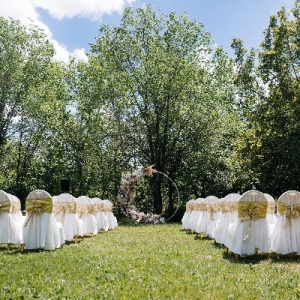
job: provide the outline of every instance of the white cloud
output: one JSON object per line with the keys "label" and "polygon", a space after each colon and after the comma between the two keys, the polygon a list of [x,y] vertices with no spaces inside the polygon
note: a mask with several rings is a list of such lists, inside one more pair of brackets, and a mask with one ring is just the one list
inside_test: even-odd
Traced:
{"label": "white cloud", "polygon": [[67,18],[71,18],[77,16],[86,17],[94,19],[99,19],[105,14],[109,14],[115,12],[121,12],[125,6],[134,2],[136,0],[33,0],[36,6],[48,11],[51,16],[58,19]]}
{"label": "white cloud", "polygon": [[76,58],[74,59],[80,60],[86,62],[88,61],[88,58],[86,52],[84,48],[79,48],[81,49],[75,49],[72,53],[71,55],[74,57]]}
{"label": "white cloud", "polygon": [[83,48],[74,50],[70,53],[65,46],[61,45],[53,36],[48,26],[42,21],[38,12],[38,8],[40,8],[48,11],[51,16],[58,19],[66,18],[70,18],[78,16],[94,19],[100,19],[105,14],[109,14],[115,12],[121,13],[125,6],[130,4],[137,0],[1,0],[0,11],[0,16],[7,18],[10,17],[20,20],[24,24],[28,24],[32,22],[45,31],[45,33],[54,46],[56,51],[56,59],[67,61],[70,55],[74,56],[77,59],[86,61],[87,57]]}
{"label": "white cloud", "polygon": [[39,20],[39,17],[37,11],[36,13],[36,8],[33,2],[33,0],[4,0],[0,7],[0,16],[5,17],[11,17],[15,19],[19,19],[20,21],[24,23],[28,22],[28,18],[32,19],[35,22]]}

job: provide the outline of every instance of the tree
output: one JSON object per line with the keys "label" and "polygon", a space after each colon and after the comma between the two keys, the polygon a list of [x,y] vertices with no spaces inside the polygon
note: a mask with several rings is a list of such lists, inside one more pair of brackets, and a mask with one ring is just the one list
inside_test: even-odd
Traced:
{"label": "tree", "polygon": [[66,132],[71,131],[70,113],[67,108],[70,100],[71,91],[67,81],[67,66],[54,59],[54,49],[47,39],[43,31],[32,25],[28,27],[21,25],[20,21],[1,19],[0,47],[1,78],[0,88],[1,96],[0,133],[1,137],[0,147],[2,151],[1,168],[6,169],[5,176],[0,178],[1,186],[18,196],[23,200],[31,189],[42,188],[52,193],[60,193],[60,182],[69,166],[69,158],[66,152],[65,144]]}
{"label": "tree", "polygon": [[284,8],[278,11],[277,15],[271,16],[269,25],[265,31],[265,37],[257,56],[253,49],[247,56],[247,50],[243,49],[241,41],[235,40],[233,45],[236,51],[239,64],[237,82],[243,92],[241,99],[244,106],[248,105],[246,116],[248,127],[248,135],[242,144],[242,157],[248,157],[246,165],[251,169],[252,176],[262,189],[277,195],[291,188],[300,189],[299,142],[299,133],[300,69],[300,42],[299,38],[300,22],[299,12],[300,2],[296,0],[291,16]]}
{"label": "tree", "polygon": [[50,61],[54,54],[54,48],[48,41],[42,31],[35,26],[25,27],[17,20],[0,18],[0,109],[0,150],[3,150],[7,137],[14,133],[13,127],[15,119],[20,117],[20,113],[21,107],[24,101],[35,87],[42,85],[46,75],[45,71]]}
{"label": "tree", "polygon": [[[173,13],[167,16],[154,12],[149,5],[145,8],[134,11],[128,8],[124,12],[120,26],[114,27],[102,26],[95,44],[91,45],[89,60],[93,82],[91,96],[92,101],[104,109],[103,113],[107,115],[120,138],[123,155],[133,168],[139,163],[145,166],[154,164],[157,170],[166,174],[174,180],[183,180],[183,185],[190,184],[184,179],[183,166],[196,157],[205,167],[198,173],[206,173],[208,177],[216,177],[207,173],[218,158],[221,166],[226,167],[219,155],[225,154],[215,150],[222,134],[217,134],[220,127],[220,115],[226,115],[230,106],[230,93],[221,81],[221,69],[224,77],[230,78],[230,73],[226,77],[221,62],[232,72],[228,58],[220,49],[213,51],[209,34],[203,30],[203,25],[189,20],[186,15],[178,17]],[[163,209],[163,176],[158,173],[152,177],[152,187],[155,213],[161,213]],[[169,185],[169,199],[173,198],[173,186]],[[224,90],[219,88],[221,83]],[[208,162],[207,157],[211,158]]]}

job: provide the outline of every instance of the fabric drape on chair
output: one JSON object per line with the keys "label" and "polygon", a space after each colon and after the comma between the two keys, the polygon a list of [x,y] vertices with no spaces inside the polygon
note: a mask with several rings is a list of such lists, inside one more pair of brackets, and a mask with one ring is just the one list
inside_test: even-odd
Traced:
{"label": "fabric drape on chair", "polygon": [[238,218],[235,222],[230,224],[228,228],[229,244],[229,250],[236,254],[242,255],[253,255],[258,249],[264,253],[270,252],[270,232],[266,217],[267,214],[268,204],[267,200],[264,194],[256,190],[250,190],[243,194],[238,202]]}
{"label": "fabric drape on chair", "polygon": [[20,208],[20,202],[18,198],[10,194],[0,190],[0,243],[15,244],[23,244],[23,235],[22,228],[24,219],[23,219]]}
{"label": "fabric drape on chair", "polygon": [[266,193],[264,193],[264,194],[267,199],[268,203],[267,218],[266,216],[270,229],[270,234],[274,229],[274,227],[277,220],[277,217],[275,212],[276,206],[276,202],[272,196]]}
{"label": "fabric drape on chair", "polygon": [[216,227],[217,223],[221,216],[221,201],[218,197],[214,196],[209,196],[205,198],[206,207],[207,215],[207,233],[206,233],[210,238],[214,239],[215,237]]}
{"label": "fabric drape on chair", "polygon": [[195,232],[205,234],[207,234],[208,217],[209,213],[208,213],[206,205],[207,199],[205,198],[198,198],[195,205],[196,209],[198,212],[195,217],[196,219]]}
{"label": "fabric drape on chair", "polygon": [[186,207],[186,211],[185,211],[181,221],[182,223],[182,227],[184,230],[188,230],[190,229],[188,225],[189,223],[189,218],[190,218],[193,206],[192,205],[194,202],[194,200],[189,200],[188,202],[187,200]]}
{"label": "fabric drape on chair", "polygon": [[76,214],[77,209],[77,205],[75,197],[68,193],[63,193],[57,196],[53,196],[53,204],[54,206],[53,211],[56,221],[61,223],[63,228],[65,239],[67,241],[73,241],[74,238],[79,236],[83,238],[84,232],[84,226],[83,221],[79,219],[77,213]]}
{"label": "fabric drape on chair", "polygon": [[237,193],[231,193],[226,196],[222,199],[221,204],[221,214],[220,218],[217,222],[216,227],[215,240],[219,243],[224,245],[229,248],[228,231],[228,227],[230,223],[234,223],[237,219],[238,218],[237,207],[237,203],[238,201],[241,197],[241,195]]}
{"label": "fabric drape on chair", "polygon": [[111,201],[106,199],[103,200],[104,208],[104,213],[108,221],[108,229],[110,230],[115,229],[118,225],[117,220],[113,213],[113,205]]}
{"label": "fabric drape on chair", "polygon": [[189,218],[187,222],[187,227],[189,230],[193,230],[192,228],[196,229],[196,220],[195,216],[196,210],[196,200],[190,200],[189,208],[190,210],[190,214]]}
{"label": "fabric drape on chair", "polygon": [[81,196],[76,199],[77,205],[77,213],[79,218],[83,221],[85,230],[84,235],[95,235],[98,233],[97,224],[95,216],[95,208],[90,198],[86,196]]}
{"label": "fabric drape on chair", "polygon": [[102,230],[108,231],[109,228],[108,219],[105,214],[104,209],[104,201],[101,199],[97,197],[91,199],[93,204],[95,207],[95,212],[96,212],[95,216],[97,224],[98,232]]}
{"label": "fabric drape on chair", "polygon": [[300,254],[300,193],[295,190],[291,190],[284,193],[278,198],[277,205],[277,220],[272,231],[271,240],[271,249],[280,254],[285,254],[294,253]]}
{"label": "fabric drape on chair", "polygon": [[204,199],[202,198],[197,198],[197,199],[193,201],[192,199],[191,204],[191,212],[190,217],[188,221],[188,225],[189,229],[195,232],[197,232],[197,223],[200,217],[201,213],[200,205]]}
{"label": "fabric drape on chair", "polygon": [[23,230],[23,234],[25,246],[25,249],[35,249],[42,248],[46,250],[53,250],[62,246],[64,243],[65,238],[64,237],[62,225],[56,221],[53,212],[53,200],[49,193],[43,190],[34,190],[27,196],[26,201],[26,216],[24,225]]}

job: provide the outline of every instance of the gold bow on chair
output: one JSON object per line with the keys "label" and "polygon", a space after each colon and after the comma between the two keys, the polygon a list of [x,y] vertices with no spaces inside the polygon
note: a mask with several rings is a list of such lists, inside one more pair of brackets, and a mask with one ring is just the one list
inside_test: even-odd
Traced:
{"label": "gold bow on chair", "polygon": [[271,201],[273,202],[268,202],[268,206],[267,213],[270,214],[274,214],[275,212],[275,206],[276,208],[275,202]]}
{"label": "gold bow on chair", "polygon": [[45,198],[43,199],[26,199],[26,210],[29,215],[32,215],[36,213],[43,213],[47,212],[48,213],[52,213],[53,211],[53,203],[52,198]]}
{"label": "gold bow on chair", "polygon": [[5,212],[9,213],[11,208],[11,202],[9,201],[3,201],[5,202],[1,202],[0,205],[0,212]]}
{"label": "gold bow on chair", "polygon": [[249,225],[246,235],[243,239],[244,241],[248,238],[251,231],[252,225],[252,220],[255,221],[261,218],[265,218],[267,213],[268,203],[267,201],[256,202],[240,201],[238,203],[238,218],[240,218],[242,223],[243,222],[250,220]]}
{"label": "gold bow on chair", "polygon": [[75,202],[55,202],[54,205],[54,209],[53,213],[56,215],[62,212],[61,223],[64,224],[65,215],[71,213],[75,214],[76,212],[76,207],[77,203]]}
{"label": "gold bow on chair", "polygon": [[26,199],[26,210],[29,215],[29,217],[24,225],[25,227],[27,224],[27,223],[32,216],[33,215],[37,213],[43,213],[47,212],[48,213],[52,213],[53,211],[53,203],[52,198],[45,198],[43,199]]}
{"label": "gold bow on chair", "polygon": [[196,203],[192,203],[191,205],[190,203],[190,211],[195,211],[197,206],[197,204]]}
{"label": "gold bow on chair", "polygon": [[104,205],[103,210],[105,212],[112,212],[113,207],[112,206],[108,206]]}
{"label": "gold bow on chair", "polygon": [[242,219],[242,222],[249,220],[256,220],[260,218],[265,218],[267,213],[268,203],[267,201],[257,202],[253,202],[242,201],[238,202],[238,217]]}
{"label": "gold bow on chair", "polygon": [[82,217],[88,214],[89,212],[89,208],[87,204],[77,204],[77,208],[76,212],[77,212],[79,218],[82,219]]}
{"label": "gold bow on chair", "polygon": [[233,213],[237,210],[237,203],[235,202],[224,202],[221,204],[222,214],[230,212]]}
{"label": "gold bow on chair", "polygon": [[96,206],[93,204],[89,204],[88,207],[88,213],[91,214],[95,215],[96,213]]}
{"label": "gold bow on chair", "polygon": [[300,205],[294,205],[296,206],[286,204],[280,201],[278,201],[277,206],[277,212],[279,216],[281,216],[285,215],[287,219],[299,217],[300,215]]}
{"label": "gold bow on chair", "polygon": [[96,204],[96,212],[102,212],[103,210],[103,205],[105,204],[101,203],[100,204]]}
{"label": "gold bow on chair", "polygon": [[215,218],[214,213],[215,213],[221,210],[221,203],[217,203],[215,204],[208,204],[206,205],[206,209],[210,214],[210,219],[211,221],[215,220]]}

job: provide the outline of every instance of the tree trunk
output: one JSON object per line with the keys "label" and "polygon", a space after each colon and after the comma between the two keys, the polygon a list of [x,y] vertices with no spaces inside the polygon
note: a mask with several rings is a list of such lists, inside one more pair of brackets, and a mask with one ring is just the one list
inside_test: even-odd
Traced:
{"label": "tree trunk", "polygon": [[161,214],[162,212],[162,197],[161,193],[162,179],[162,175],[157,173],[153,175],[153,188],[154,206],[154,213],[157,214]]}
{"label": "tree trunk", "polygon": [[168,184],[168,213],[170,217],[173,213],[174,209],[174,197],[173,199],[174,193],[174,188],[173,184],[169,179]]}

